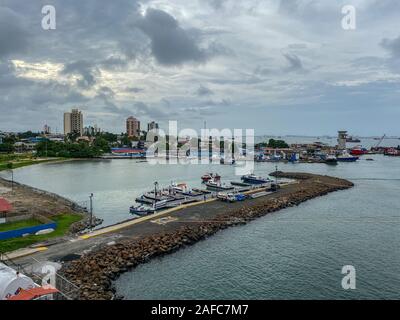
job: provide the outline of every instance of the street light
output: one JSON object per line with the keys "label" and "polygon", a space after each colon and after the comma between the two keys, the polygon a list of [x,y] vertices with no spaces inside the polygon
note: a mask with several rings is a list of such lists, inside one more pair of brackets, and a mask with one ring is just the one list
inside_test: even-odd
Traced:
{"label": "street light", "polygon": [[91,193],[89,197],[90,199],[90,229],[94,228],[93,227],[93,199],[92,201],[93,197],[93,193]]}
{"label": "street light", "polygon": [[11,178],[12,176],[11,183],[12,190],[13,192],[14,180],[13,167],[12,163],[10,163],[6,166],[8,167],[8,171],[12,172],[11,173]]}
{"label": "street light", "polygon": [[158,181],[154,182],[155,189],[154,190],[155,197],[154,204],[154,210],[156,210],[157,195],[157,190],[158,182],[156,182]]}

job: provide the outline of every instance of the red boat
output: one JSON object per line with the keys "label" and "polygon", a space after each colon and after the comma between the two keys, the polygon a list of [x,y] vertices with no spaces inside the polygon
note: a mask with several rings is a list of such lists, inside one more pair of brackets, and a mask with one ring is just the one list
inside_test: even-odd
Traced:
{"label": "red boat", "polygon": [[203,182],[207,182],[211,180],[218,181],[220,180],[221,176],[217,174],[209,173],[206,174],[201,177],[201,178]]}
{"label": "red boat", "polygon": [[364,148],[358,147],[353,148],[350,152],[350,154],[354,156],[358,156],[363,155],[368,153],[368,150]]}

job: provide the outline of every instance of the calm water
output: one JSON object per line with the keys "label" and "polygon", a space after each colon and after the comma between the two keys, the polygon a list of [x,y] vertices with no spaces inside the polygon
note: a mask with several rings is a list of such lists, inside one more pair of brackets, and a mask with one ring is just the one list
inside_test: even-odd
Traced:
{"label": "calm water", "polygon": [[[191,247],[141,266],[132,272],[122,275],[116,284],[119,293],[130,299],[258,299],[365,298],[400,298],[400,159],[375,155],[373,162],[362,160],[356,163],[340,164],[335,167],[318,164],[279,164],[279,170],[304,171],[331,175],[351,179],[357,185],[352,189],[332,194],[261,218],[245,226],[231,228]],[[98,161],[82,161],[59,164],[44,164],[20,169],[15,172],[16,180],[66,196],[76,201],[86,201],[92,191],[95,195],[94,207],[96,214],[110,224],[129,218],[128,209],[140,192],[151,189],[154,180],[165,186],[172,181],[184,181],[193,186],[200,186],[199,178],[205,171],[217,171],[228,181],[235,179],[233,166],[151,166],[146,163],[127,160]],[[341,288],[341,268],[345,265],[354,265],[357,272],[357,289],[349,292]],[[255,172],[265,174],[275,170],[272,163],[256,164]]]}

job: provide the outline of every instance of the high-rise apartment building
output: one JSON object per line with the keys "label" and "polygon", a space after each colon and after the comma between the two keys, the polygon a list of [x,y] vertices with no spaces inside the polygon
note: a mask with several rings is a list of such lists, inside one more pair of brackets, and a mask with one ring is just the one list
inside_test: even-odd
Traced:
{"label": "high-rise apartment building", "polygon": [[72,133],[78,133],[81,137],[83,134],[83,116],[82,112],[77,109],[71,109],[73,110],[69,113],[64,113],[64,135],[66,135]]}
{"label": "high-rise apartment building", "polygon": [[128,136],[129,137],[140,137],[140,121],[135,118],[136,117],[130,116],[132,117],[127,118],[126,123],[126,132]]}

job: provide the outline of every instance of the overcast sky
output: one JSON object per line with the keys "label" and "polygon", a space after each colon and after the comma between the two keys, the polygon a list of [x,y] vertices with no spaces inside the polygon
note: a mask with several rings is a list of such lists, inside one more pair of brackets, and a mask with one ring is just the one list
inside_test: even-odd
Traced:
{"label": "overcast sky", "polygon": [[[85,125],[97,125],[107,131],[124,132],[125,118],[131,114],[145,123],[154,119],[164,127],[168,120],[178,120],[180,128],[202,128],[205,120],[210,128],[254,128],[257,134],[297,134],[312,135],[335,134],[338,129],[346,129],[357,135],[399,135],[400,108],[400,0],[241,0],[156,0],[152,1],[120,0],[116,1],[96,0],[0,0],[0,131],[41,130],[46,123],[62,133],[63,112],[75,107],[83,110]],[[357,11],[357,30],[343,30],[341,22],[343,5],[353,5]],[[56,10],[56,30],[42,30],[43,5],[53,5]]]}

